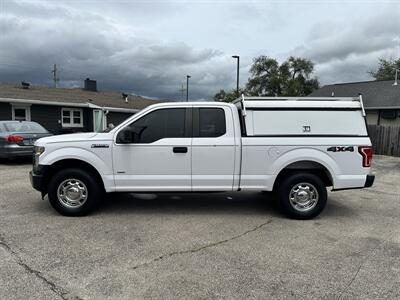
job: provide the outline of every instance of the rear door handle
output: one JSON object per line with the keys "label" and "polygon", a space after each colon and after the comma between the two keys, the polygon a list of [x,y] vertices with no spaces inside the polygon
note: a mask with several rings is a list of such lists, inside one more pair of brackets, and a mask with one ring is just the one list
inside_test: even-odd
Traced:
{"label": "rear door handle", "polygon": [[176,153],[186,153],[188,152],[188,148],[186,147],[173,147],[173,152]]}

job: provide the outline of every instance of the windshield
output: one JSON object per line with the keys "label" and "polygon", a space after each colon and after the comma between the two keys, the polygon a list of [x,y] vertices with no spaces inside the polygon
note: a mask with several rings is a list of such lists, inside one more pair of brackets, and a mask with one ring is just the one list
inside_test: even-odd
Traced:
{"label": "windshield", "polygon": [[40,125],[36,123],[32,122],[6,122],[8,123],[4,123],[4,128],[5,126],[6,131],[10,132],[29,133],[47,133],[48,131]]}

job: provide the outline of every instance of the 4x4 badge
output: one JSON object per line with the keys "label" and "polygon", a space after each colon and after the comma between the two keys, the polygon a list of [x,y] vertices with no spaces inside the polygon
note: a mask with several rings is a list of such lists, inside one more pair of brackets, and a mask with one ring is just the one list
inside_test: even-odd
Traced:
{"label": "4x4 badge", "polygon": [[354,152],[354,147],[352,146],[332,146],[327,149],[327,151],[336,152]]}

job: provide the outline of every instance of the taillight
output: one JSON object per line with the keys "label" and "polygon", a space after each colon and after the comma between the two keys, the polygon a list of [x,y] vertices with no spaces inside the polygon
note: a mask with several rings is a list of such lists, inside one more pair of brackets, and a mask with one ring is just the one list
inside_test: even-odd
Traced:
{"label": "taillight", "polygon": [[23,141],[23,137],[18,135],[10,135],[5,137],[5,141],[8,143],[16,143],[21,142]]}
{"label": "taillight", "polygon": [[362,166],[365,167],[370,167],[372,159],[373,151],[371,146],[359,146],[358,148],[358,152],[361,154],[362,158]]}

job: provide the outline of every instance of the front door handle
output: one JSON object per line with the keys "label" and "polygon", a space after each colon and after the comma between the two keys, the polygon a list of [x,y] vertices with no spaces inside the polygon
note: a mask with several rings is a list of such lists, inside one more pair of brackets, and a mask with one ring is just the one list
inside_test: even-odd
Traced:
{"label": "front door handle", "polygon": [[173,152],[176,153],[186,153],[188,152],[188,148],[186,147],[173,147]]}

